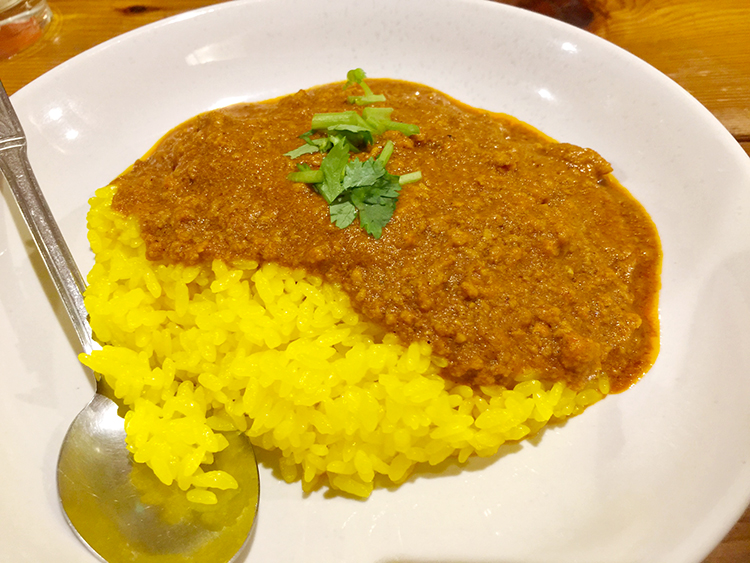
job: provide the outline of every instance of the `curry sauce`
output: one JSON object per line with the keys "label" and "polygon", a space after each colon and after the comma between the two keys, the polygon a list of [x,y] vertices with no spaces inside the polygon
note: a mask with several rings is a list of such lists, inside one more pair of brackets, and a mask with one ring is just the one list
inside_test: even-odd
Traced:
{"label": "curry sauce", "polygon": [[[508,385],[529,374],[579,388],[592,379],[606,375],[612,393],[626,389],[648,370],[658,353],[658,299],[661,253],[657,231],[645,210],[610,176],[611,166],[594,151],[554,141],[510,117],[470,108],[427,86],[400,81],[369,80],[374,91],[385,94],[395,120],[417,124],[421,133],[408,137],[396,132],[385,133],[361,158],[377,155],[389,138],[396,146],[387,168],[392,175],[421,170],[422,181],[403,186],[395,214],[376,241],[355,224],[342,230],[331,223],[327,203],[308,186],[286,180],[296,163],[283,154],[297,147],[314,113],[351,110],[340,84],[326,85],[268,102],[236,105],[197,116],[174,130],[150,153],[114,182],[118,189],[112,207],[124,214],[138,217],[149,260],[199,265],[218,258],[232,264],[244,260],[271,261],[293,268],[299,267],[343,287],[357,311],[397,335],[405,344],[422,339],[449,362],[441,375],[476,386],[496,383]],[[306,155],[300,159],[315,167],[320,164],[321,155]]]}

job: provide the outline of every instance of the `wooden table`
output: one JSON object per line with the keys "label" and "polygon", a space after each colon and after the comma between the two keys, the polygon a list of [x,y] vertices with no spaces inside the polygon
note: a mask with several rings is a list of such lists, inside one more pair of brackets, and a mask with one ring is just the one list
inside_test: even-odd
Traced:
{"label": "wooden table", "polygon": [[[750,0],[502,0],[507,3],[536,11],[586,29],[622,47],[648,62],[683,86],[711,111],[750,155]],[[48,0],[54,14],[53,21],[40,41],[10,59],[0,61],[0,79],[11,94],[47,71],[75,55],[108,39],[148,23],[195,8],[217,3],[222,0],[145,0],[141,3],[132,0]],[[704,563],[750,563],[750,509],[748,509],[718,547],[706,558]]]}

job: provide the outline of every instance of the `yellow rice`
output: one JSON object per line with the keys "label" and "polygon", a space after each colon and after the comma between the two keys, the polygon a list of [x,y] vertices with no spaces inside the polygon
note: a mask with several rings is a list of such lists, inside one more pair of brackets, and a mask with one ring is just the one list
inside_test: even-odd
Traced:
{"label": "yellow rice", "polygon": [[111,210],[114,186],[97,190],[88,216],[89,240],[97,261],[89,274],[85,301],[95,335],[104,348],[80,359],[104,378],[129,409],[125,419],[128,446],[136,461],[147,464],[164,484],[177,483],[193,502],[216,503],[213,490],[237,487],[232,475],[203,469],[227,443],[222,431],[243,431],[255,446],[280,452],[280,469],[286,482],[300,480],[305,491],[324,485],[360,497],[368,497],[376,482],[401,484],[419,464],[435,465],[453,456],[462,464],[470,455],[492,456],[504,442],[527,438],[548,423],[576,415],[609,392],[605,378],[576,393],[560,382],[551,385],[526,374],[513,389],[486,386],[479,392],[444,380],[437,374],[443,363],[424,342],[402,346],[395,337],[353,312],[345,292],[301,271],[251,262],[229,266],[219,260],[201,268],[147,261],[136,221]]}

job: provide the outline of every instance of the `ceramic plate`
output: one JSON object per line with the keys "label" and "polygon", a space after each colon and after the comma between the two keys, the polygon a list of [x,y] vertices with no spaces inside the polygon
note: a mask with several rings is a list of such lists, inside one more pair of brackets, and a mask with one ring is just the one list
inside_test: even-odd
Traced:
{"label": "ceramic plate", "polygon": [[[602,563],[697,563],[724,537],[750,498],[750,161],[724,128],[687,93],[647,64],[593,35],[541,16],[485,1],[329,0],[263,0],[232,2],[181,15],[116,38],[54,69],[12,96],[29,139],[30,160],[82,271],[94,262],[86,241],[87,199],[150,148],[169,129],[197,113],[236,102],[262,100],[343,78],[347,70],[362,66],[370,76],[401,78],[428,84],[474,106],[514,115],[558,139],[594,148],[613,164],[617,178],[644,204],[661,232],[664,258],[660,311],[662,328],[661,354],[652,370],[633,389],[605,400],[564,425],[547,430],[540,439],[505,449],[494,458],[422,473],[396,490],[377,490],[367,502],[320,493],[304,496],[299,485],[282,483],[267,467],[261,467],[261,507],[247,562]],[[0,524],[3,562],[54,561],[61,563],[95,561],[67,528],[57,501],[55,470],[57,453],[68,424],[94,393],[91,378],[75,359],[78,348],[58,300],[5,188],[0,213],[0,430]]]}

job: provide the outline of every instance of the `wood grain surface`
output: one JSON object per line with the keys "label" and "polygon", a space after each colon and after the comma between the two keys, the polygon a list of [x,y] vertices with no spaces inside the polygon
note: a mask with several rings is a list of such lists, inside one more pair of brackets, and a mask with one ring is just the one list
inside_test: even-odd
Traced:
{"label": "wood grain surface", "polygon": [[[562,20],[607,39],[643,59],[679,83],[715,115],[750,155],[750,0],[499,0]],[[11,94],[42,74],[70,58],[104,41],[148,23],[192,9],[218,3],[218,0],[48,0],[54,15],[52,22],[38,42],[13,57],[0,61],[0,79]],[[725,538],[703,563],[750,563],[750,508]]]}

